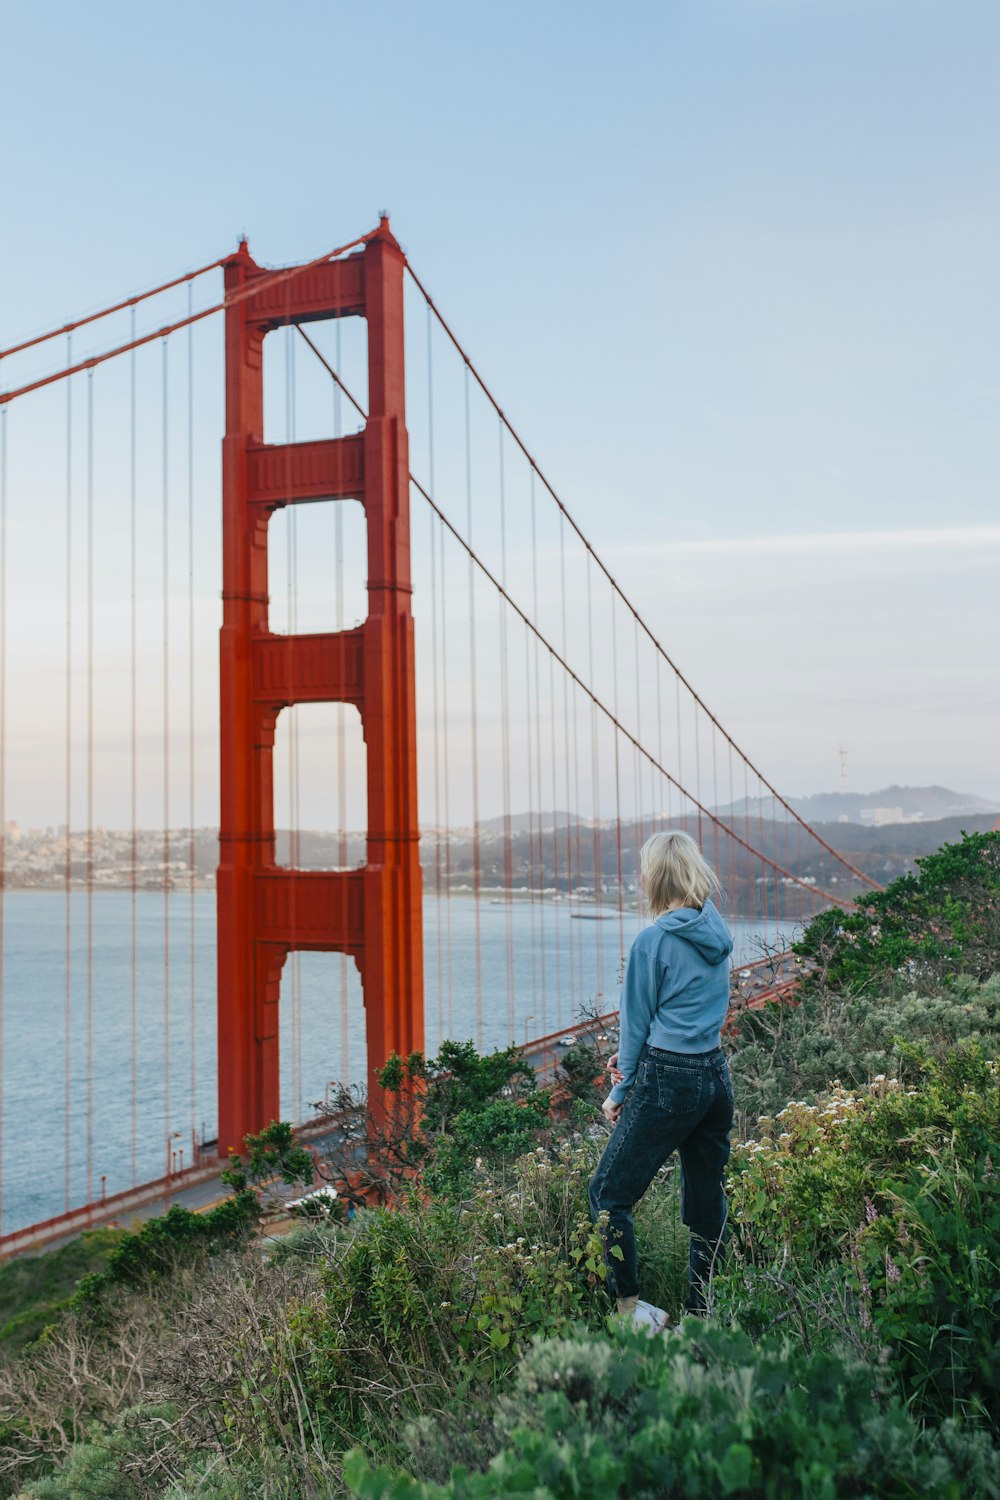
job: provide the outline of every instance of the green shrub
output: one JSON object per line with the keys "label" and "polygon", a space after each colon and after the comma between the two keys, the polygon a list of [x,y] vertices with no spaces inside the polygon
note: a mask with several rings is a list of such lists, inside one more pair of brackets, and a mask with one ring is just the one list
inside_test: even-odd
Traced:
{"label": "green shrub", "polygon": [[296,1142],[294,1128],[289,1121],[273,1121],[258,1134],[248,1133],[244,1138],[246,1154],[245,1158],[235,1152],[230,1153],[229,1166],[220,1173],[221,1181],[239,1194],[253,1187],[260,1189],[265,1183],[277,1177],[289,1185],[301,1184],[311,1187],[314,1177],[314,1161],[308,1150]]}
{"label": "green shrub", "polygon": [[947,845],[917,862],[919,874],[900,877],[884,890],[858,897],[855,910],[848,914],[836,908],[823,912],[809,924],[795,950],[816,964],[816,982],[837,991],[892,985],[900,979],[918,989],[935,989],[964,973],[983,980],[1000,970],[1000,832],[964,835],[960,844]]}
{"label": "green shrub", "polygon": [[362,1213],[336,1252],[321,1263],[323,1301],[299,1310],[297,1326],[307,1387],[330,1432],[349,1433],[377,1447],[385,1442],[386,1429],[397,1439],[404,1419],[417,1419],[427,1407],[476,1399],[476,1392],[503,1382],[533,1335],[562,1332],[582,1319],[598,1326],[607,1312],[600,1241],[586,1210],[584,1192],[589,1159],[567,1148],[555,1158],[539,1151],[519,1160],[498,1178],[482,1176],[470,1199],[462,1203],[415,1195],[399,1210],[378,1209]]}
{"label": "green shrub", "polygon": [[870,1368],[847,1357],[822,1351],[812,1353],[768,1339],[756,1348],[744,1334],[691,1322],[679,1334],[660,1339],[623,1329],[537,1342],[523,1360],[510,1395],[499,1398],[496,1425],[503,1446],[485,1472],[455,1470],[446,1484],[426,1483],[386,1469],[373,1470],[358,1450],[345,1460],[345,1481],[358,1500],[477,1500],[482,1497],[523,1494],[538,1500],[600,1500],[625,1493],[633,1500],[735,1496],[748,1500],[809,1496],[811,1500],[840,1500],[846,1496],[922,1497],[953,1500],[966,1495],[995,1500],[1000,1494],[1000,1457],[983,1434],[965,1433],[954,1424],[923,1431],[892,1396],[873,1386]]}
{"label": "green shrub", "polygon": [[[405,1059],[393,1053],[376,1076],[385,1097],[380,1112],[369,1111],[363,1092],[344,1087],[325,1108],[339,1126],[336,1138],[325,1145],[327,1173],[347,1200],[360,1193],[360,1199],[396,1205],[405,1198],[416,1178],[437,1194],[458,1199],[468,1195],[478,1167],[521,1155],[549,1124],[550,1094],[537,1088],[536,1075],[515,1045],[480,1057],[472,1042],[443,1041],[437,1058],[426,1059],[417,1051]],[[356,1143],[366,1141],[363,1153]]]}
{"label": "green shrub", "polygon": [[130,1461],[145,1452],[149,1436],[141,1424],[146,1421],[170,1422],[176,1414],[169,1405],[136,1408],[124,1413],[112,1425],[96,1421],[90,1425],[85,1441],[77,1443],[64,1463],[51,1475],[29,1481],[19,1493],[18,1500],[146,1500],[150,1493],[148,1484],[130,1469]]}
{"label": "green shrub", "polygon": [[451,1131],[438,1136],[431,1156],[424,1169],[425,1184],[431,1192],[454,1199],[466,1197],[473,1188],[476,1173],[483,1165],[492,1166],[525,1154],[539,1133],[548,1127],[549,1096],[546,1091],[530,1093],[522,1099],[494,1099],[460,1111],[451,1121]]}
{"label": "green shrub", "polygon": [[914,1088],[886,1078],[861,1091],[836,1089],[820,1105],[794,1101],[773,1119],[761,1118],[761,1138],[734,1150],[729,1187],[734,1263],[715,1280],[716,1301],[754,1331],[791,1317],[805,1338],[838,1322],[816,1314],[839,1303],[842,1332],[852,1317],[873,1346],[890,1345],[894,1368],[908,1396],[922,1413],[965,1413],[1000,1423],[1000,1191],[994,1158],[1000,1149],[1000,1066],[985,1058],[978,1043],[962,1043],[941,1063],[911,1049],[904,1057]]}
{"label": "green shrub", "polygon": [[101,1228],[86,1231],[59,1248],[39,1254],[17,1256],[0,1267],[0,1339],[9,1353],[36,1337],[69,1303],[81,1278],[104,1268],[111,1253],[128,1232],[122,1229]]}
{"label": "green shrub", "polygon": [[804,986],[798,1004],[774,1002],[759,1009],[739,1012],[734,1020],[730,1064],[742,1133],[753,1133],[760,1115],[773,1116],[790,1098],[812,1102],[836,1080],[854,1088],[871,1082],[878,1075],[897,1076],[905,1044],[919,1043],[926,1055],[942,1061],[962,1039],[979,1039],[992,1057],[1000,1054],[1000,975],[981,984],[959,977],[944,994],[851,994],[813,986]]}
{"label": "green shrub", "polygon": [[104,1295],[116,1286],[137,1286],[169,1276],[179,1264],[187,1263],[200,1253],[211,1253],[243,1243],[256,1227],[259,1220],[259,1203],[252,1190],[246,1188],[205,1214],[196,1214],[174,1203],[165,1215],[148,1218],[138,1230],[125,1236],[110,1253],[104,1270],[83,1276],[71,1301],[73,1307],[96,1309]]}

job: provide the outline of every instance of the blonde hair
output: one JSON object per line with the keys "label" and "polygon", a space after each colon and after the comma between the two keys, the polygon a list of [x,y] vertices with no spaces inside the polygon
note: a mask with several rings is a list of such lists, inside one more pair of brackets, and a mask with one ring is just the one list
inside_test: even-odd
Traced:
{"label": "blonde hair", "polygon": [[640,866],[645,884],[648,914],[655,918],[676,903],[700,908],[712,893],[721,890],[717,876],[705,860],[695,840],[682,831],[662,831],[645,840],[640,852]]}

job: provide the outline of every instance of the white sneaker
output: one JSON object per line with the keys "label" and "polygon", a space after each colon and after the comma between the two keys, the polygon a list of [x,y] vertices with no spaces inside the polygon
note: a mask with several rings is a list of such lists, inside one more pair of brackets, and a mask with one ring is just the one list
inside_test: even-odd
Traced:
{"label": "white sneaker", "polygon": [[640,1299],[633,1314],[633,1327],[646,1329],[650,1336],[664,1332],[668,1325],[668,1316],[664,1310]]}

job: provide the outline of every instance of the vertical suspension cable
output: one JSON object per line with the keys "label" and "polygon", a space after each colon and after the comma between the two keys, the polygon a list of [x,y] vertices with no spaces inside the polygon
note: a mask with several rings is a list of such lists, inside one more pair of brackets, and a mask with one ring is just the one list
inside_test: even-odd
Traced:
{"label": "vertical suspension cable", "polygon": [[[776,799],[772,798],[773,815],[780,834],[778,841],[781,847],[781,862],[785,869],[789,869],[789,832],[784,810],[779,808]],[[782,900],[777,912],[776,918],[779,924],[779,936],[781,926],[787,915],[788,902],[786,892],[787,888],[782,882]],[[778,855],[776,846],[775,857],[777,861]]]}
{"label": "vertical suspension cable", "polygon": [[[745,851],[745,860],[747,872],[746,884],[748,893],[747,906],[747,918],[750,923],[756,922],[758,915],[758,908],[756,876],[757,867],[755,858],[748,847]],[[744,807],[744,837],[749,845],[750,813],[748,766],[747,761],[743,757]]]}
{"label": "vertical suspension cable", "polygon": [[[599,728],[596,703],[591,698],[590,704],[594,887],[595,913],[595,958],[599,996],[604,993],[604,959],[601,921],[604,891],[601,841],[600,796]],[[586,559],[588,656],[590,683],[595,684],[594,661],[594,614],[592,596],[592,561],[589,552]]]}
{"label": "vertical suspension cable", "polygon": [[[663,740],[662,690],[660,654],[654,652],[656,677],[657,733],[657,757],[660,765],[665,767]],[[659,791],[654,798],[654,811],[659,821],[662,821],[663,813],[662,799],[663,793],[661,779]],[[668,801],[672,796],[672,786],[668,779],[667,784],[667,793]],[[669,812],[672,816],[672,807]]]}
{"label": "vertical suspension cable", "polygon": [[[675,707],[677,750],[677,782],[683,786],[682,728],[681,722],[680,676],[675,672]],[[684,814],[684,801],[682,795],[678,789],[678,821],[682,823]]]}
{"label": "vertical suspension cable", "polygon": [[[617,723],[613,727],[616,824],[617,893],[620,956],[624,959],[625,954],[624,933],[624,908],[620,766],[620,738]],[[617,627],[616,593],[611,592],[611,633],[613,689],[613,712],[615,721],[619,721]]]}
{"label": "vertical suspension cable", "polygon": [[447,1024],[449,1037],[454,1037],[453,994],[453,958],[451,902],[452,892],[450,798],[450,722],[448,702],[448,653],[449,639],[446,614],[448,591],[446,580],[446,542],[445,529],[442,523],[439,527],[440,543],[440,582],[442,665],[441,683],[442,749],[442,771],[445,849],[445,916],[447,975]]}
{"label": "vertical suspension cable", "polygon": [[[781,901],[781,894],[780,877],[777,868],[772,868],[774,890],[775,912],[775,942],[780,941]],[[772,843],[771,858],[777,862],[780,844],[779,829],[776,802],[772,795],[770,799],[771,813],[771,831]]]}
{"label": "vertical suspension cable", "polygon": [[[66,604],[65,658],[66,662],[65,729],[65,806],[66,812],[64,866],[65,901],[65,986],[64,1009],[65,1050],[64,1104],[65,1208],[68,1213],[71,1205],[72,1027],[72,823],[73,675],[73,557],[72,536],[73,456],[72,380],[66,380],[65,570]],[[72,366],[72,334],[67,334],[67,366]]]}
{"label": "vertical suspension cable", "polygon": [[[765,940],[767,939],[768,917],[768,880],[770,872],[762,857],[761,864],[761,871],[762,877],[760,886],[762,911],[761,915]],[[757,782],[758,824],[759,830],[758,846],[761,851],[762,856],[766,854],[764,830],[764,812],[761,781],[758,775]]]}
{"label": "vertical suspension cable", "polygon": [[[502,791],[504,840],[503,873],[504,884],[508,1029],[511,1044],[517,1042],[514,972],[514,952],[512,892],[513,879],[511,814],[510,717],[506,615],[506,605],[502,596],[498,594],[501,695],[501,717]],[[502,420],[498,424],[501,543],[501,580],[505,589],[507,585],[507,534],[504,456],[504,426]]]}
{"label": "vertical suspension cable", "polygon": [[[573,832],[570,821],[572,802],[570,780],[569,713],[569,679],[564,671],[562,675],[563,697],[563,750],[566,815],[565,841],[567,904],[566,922],[570,1005],[570,1020],[574,1018],[579,1003],[574,948],[574,928],[569,907],[574,889],[573,866]],[[560,600],[563,661],[568,660],[568,639],[565,554],[565,518],[560,511],[559,522],[560,546]],[[554,817],[557,805],[554,798]]]}
{"label": "vertical suspension cable", "polygon": [[[712,748],[713,798],[713,810],[718,813],[719,804],[718,791],[717,732],[710,728]],[[714,868],[718,871],[719,857],[719,834],[718,823],[713,820],[712,827]]]}
{"label": "vertical suspension cable", "polygon": [[699,732],[699,710],[697,704],[692,699],[692,711],[694,726],[695,766],[695,795],[698,805],[697,822],[699,847],[703,846],[703,815],[701,809],[703,804],[701,772],[701,752]]}
{"label": "vertical suspension cable", "polygon": [[[138,1004],[138,907],[137,750],[137,437],[136,414],[136,351],[133,347],[130,356],[130,416],[129,505],[130,555],[130,811],[131,827],[130,850],[130,1011],[131,1097],[130,1120],[132,1186],[138,1182]],[[131,309],[131,343],[135,340],[136,309]]]}
{"label": "vertical suspension cable", "polygon": [[[482,972],[480,899],[481,877],[481,861],[479,815],[478,756],[478,723],[476,663],[475,565],[470,553],[468,564],[468,588],[469,610],[471,743],[473,826],[473,876],[475,945],[476,1045],[482,1051]],[[465,416],[467,534],[471,546],[473,533],[472,524],[472,475],[469,370],[466,364],[464,382]]]}
{"label": "vertical suspension cable", "polygon": [[[580,796],[579,701],[575,683],[569,687],[572,707],[573,749],[573,802],[572,807],[574,823],[574,866],[578,888],[582,881],[582,820]],[[585,966],[585,937],[581,931],[577,943],[578,981],[579,985],[578,1006],[583,1003]]]}
{"label": "vertical suspension cable", "polygon": [[[346,708],[342,702],[336,706],[337,728],[337,786],[338,864],[341,869],[347,869],[348,859],[346,819]],[[350,961],[346,953],[339,954],[340,1002],[340,1064],[341,1080],[345,1086],[349,1084],[351,1059],[348,966]],[[344,596],[344,530],[342,502],[336,502],[334,513],[335,539],[335,628],[339,632],[345,629]],[[342,392],[338,383],[334,381],[333,398],[334,437],[338,440],[342,435]],[[342,369],[342,328],[340,318],[335,321],[335,357],[338,374]]]}
{"label": "vertical suspension cable", "polygon": [[[795,872],[800,878],[804,878],[804,872],[802,860],[802,824],[796,821],[796,859]],[[803,921],[805,914],[805,903],[803,899],[803,893],[801,885],[795,888],[796,904],[796,921]]]}
{"label": "vertical suspension cable", "polygon": [[[638,845],[640,849],[645,840],[644,811],[642,785],[643,765],[640,757],[638,743],[633,748],[634,775],[637,801],[636,810],[638,826]],[[634,659],[636,714],[636,740],[642,744],[640,668],[640,648],[638,619],[634,618]],[[641,885],[641,873],[637,864],[636,884],[637,914],[641,920],[644,914],[643,895]]]}
{"label": "vertical suspension cable", "polygon": [[533,739],[532,726],[531,633],[526,620],[524,626],[525,746],[527,757],[529,891],[530,946],[531,950],[532,1013],[540,1036],[546,1035],[544,1005],[539,1006],[539,943],[537,929],[535,834],[534,780],[537,749]]}
{"label": "vertical suspension cable", "polygon": [[[292,687],[292,644],[298,628],[297,602],[297,507],[292,503],[286,508],[287,528],[286,570],[286,609],[287,623],[286,654],[289,708],[288,713],[288,862],[292,869],[300,868],[298,788],[298,763],[299,728],[297,705],[291,705]],[[290,992],[291,1075],[291,1113],[297,1124],[302,1116],[300,973],[300,955],[295,944],[297,923],[296,885],[293,880],[291,907],[291,950],[286,961]],[[291,494],[291,452],[295,437],[295,355],[294,330],[290,322],[286,327],[285,356],[285,436],[286,490]],[[290,283],[286,283],[286,303],[290,306]]]}
{"label": "vertical suspension cable", "polygon": [[[542,1036],[548,1035],[548,993],[546,951],[545,873],[543,830],[542,775],[542,753],[539,647],[538,637],[532,638],[534,673],[534,727],[537,828],[537,879],[535,878],[536,856],[534,847],[532,852],[533,888],[539,891],[538,917],[539,921],[539,971],[540,975]],[[533,617],[538,620],[539,602],[536,493],[535,486],[535,471],[533,463],[530,469],[530,498]],[[556,955],[558,975],[558,951]]]}
{"label": "vertical suspension cable", "polygon": [[501,792],[503,840],[502,869],[505,936],[505,967],[507,1010],[507,1024],[509,1043],[517,1043],[517,1021],[515,1000],[513,916],[512,903],[513,870],[511,820],[511,782],[509,716],[509,697],[505,602],[498,593],[498,639],[500,662],[500,684]]}
{"label": "vertical suspension cable", "polygon": [[557,1013],[562,1025],[563,1007],[562,974],[562,946],[558,903],[562,900],[559,890],[559,868],[557,766],[558,758],[557,754],[554,661],[550,650],[549,655],[549,711],[552,817],[552,844],[554,900],[557,904],[554,922],[556,990]]}
{"label": "vertical suspension cable", "polygon": [[93,369],[87,375],[86,517],[86,810],[87,824],[86,847],[86,1067],[87,1076],[86,1161],[86,1202],[93,1202],[93,1125],[94,1103],[93,1050],[94,954],[94,602],[94,444]]}
{"label": "vertical suspension cable", "polygon": [[[736,824],[736,805],[733,799],[733,743],[731,738],[729,744],[729,822],[730,828]],[[731,886],[735,889],[739,871],[739,855],[741,855],[741,847],[731,839],[728,847],[729,857],[732,862],[733,872]],[[730,900],[730,913],[736,901]]]}
{"label": "vertical suspension cable", "polygon": [[[434,881],[436,912],[437,1000],[438,1044],[444,1039],[444,956],[442,890],[442,848],[440,806],[440,752],[438,614],[437,559],[437,519],[433,510],[428,506],[429,542],[431,570],[430,601],[432,657],[433,774],[434,838]],[[429,303],[426,308],[428,463],[428,482],[431,495],[435,495],[433,371],[433,317]]]}
{"label": "vertical suspension cable", "polygon": [[5,1146],[5,1100],[4,1079],[6,1059],[5,1007],[6,1003],[6,768],[7,722],[7,526],[8,410],[6,403],[0,410],[0,1234],[3,1230],[5,1201],[4,1156]]}
{"label": "vertical suspension cable", "polygon": [[438,1044],[444,1039],[444,954],[442,888],[442,846],[440,812],[440,755],[438,627],[437,544],[437,519],[433,510],[428,507],[429,545],[431,567],[430,598],[432,662],[433,770],[435,924],[436,932]]}
{"label": "vertical suspension cable", "polygon": [[[195,624],[194,591],[195,552],[194,535],[194,383],[193,326],[189,325],[187,332],[187,445],[188,557],[187,561],[188,691],[188,856],[189,980],[190,1070],[190,1124],[192,1151],[191,1164],[194,1165],[197,1140],[197,1026],[196,1001],[196,847],[195,824]],[[188,284],[188,317],[193,313],[192,285]]]}
{"label": "vertical suspension cable", "polygon": [[169,650],[170,628],[169,592],[169,352],[168,339],[162,339],[161,388],[162,392],[161,437],[162,460],[161,489],[162,610],[162,721],[163,725],[162,766],[163,869],[162,878],[164,1073],[164,1130],[167,1176],[172,1169],[171,1130],[171,1029],[171,971],[170,852],[170,669]]}

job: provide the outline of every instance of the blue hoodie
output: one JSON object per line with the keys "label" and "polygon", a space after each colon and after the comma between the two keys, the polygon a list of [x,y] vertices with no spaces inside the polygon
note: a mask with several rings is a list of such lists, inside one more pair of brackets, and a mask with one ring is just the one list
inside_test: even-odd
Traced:
{"label": "blue hoodie", "polygon": [[714,903],[707,899],[701,911],[687,906],[661,915],[635,938],[630,951],[621,988],[618,1066],[626,1077],[611,1089],[609,1099],[620,1104],[633,1084],[644,1044],[679,1053],[703,1053],[719,1047],[730,995],[730,967],[727,961],[734,942]]}

